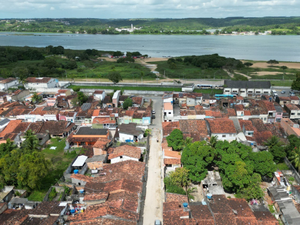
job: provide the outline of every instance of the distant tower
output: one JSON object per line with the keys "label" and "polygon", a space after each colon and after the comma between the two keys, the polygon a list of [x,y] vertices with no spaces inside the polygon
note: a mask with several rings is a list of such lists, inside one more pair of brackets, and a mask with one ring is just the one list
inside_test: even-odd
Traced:
{"label": "distant tower", "polygon": [[133,32],[133,24],[131,24],[131,29]]}

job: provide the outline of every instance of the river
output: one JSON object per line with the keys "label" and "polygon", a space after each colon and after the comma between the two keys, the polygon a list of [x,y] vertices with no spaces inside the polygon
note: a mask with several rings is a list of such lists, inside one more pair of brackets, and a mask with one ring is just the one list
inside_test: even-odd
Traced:
{"label": "river", "polygon": [[217,53],[221,56],[232,57],[239,59],[260,60],[266,60],[275,59],[281,61],[300,61],[300,36],[293,35],[285,36],[260,35],[256,36],[232,36],[221,36],[210,35],[206,36],[200,35],[99,35],[77,34],[58,34],[40,33],[24,35],[26,33],[8,33],[2,32],[0,35],[0,46],[20,46],[43,47],[50,45],[56,46],[60,45],[65,48],[74,49],[90,49],[120,51],[124,52],[129,51],[138,51],[143,54],[147,54],[152,57],[177,56],[212,54]]}

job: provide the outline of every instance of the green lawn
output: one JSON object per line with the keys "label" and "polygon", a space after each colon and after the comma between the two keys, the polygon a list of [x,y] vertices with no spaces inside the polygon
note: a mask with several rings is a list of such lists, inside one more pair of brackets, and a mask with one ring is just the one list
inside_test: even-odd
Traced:
{"label": "green lawn", "polygon": [[289,167],[284,163],[279,163],[276,165],[279,170],[289,170]]}
{"label": "green lawn", "polygon": [[165,74],[165,76],[169,78],[190,79],[214,79],[212,78],[221,79],[230,79],[230,78],[224,70],[220,69],[202,69],[198,67],[191,65],[186,65],[185,63],[181,62],[176,62],[176,67],[174,68],[170,68],[169,64],[165,61],[161,61],[157,62],[150,62],[153,64],[157,64],[157,69],[156,69],[161,75]]}
{"label": "green lawn", "polygon": [[[73,153],[69,153],[65,154],[64,151],[65,143],[65,139],[60,139],[52,138],[51,140],[51,144],[50,144],[43,150],[42,151],[44,154],[46,159],[50,161],[51,163],[51,168],[47,176],[45,176],[42,180],[42,184],[40,190],[36,190],[31,193],[29,197],[30,200],[38,201],[42,201],[49,188],[53,185],[62,177],[63,173],[67,168],[72,161],[77,155],[78,154],[74,151]],[[53,146],[57,147],[54,151],[49,148]]]}
{"label": "green lawn", "polygon": [[271,80],[272,87],[273,86],[284,86],[291,87],[291,85],[293,81],[291,80],[277,81],[273,81]]}

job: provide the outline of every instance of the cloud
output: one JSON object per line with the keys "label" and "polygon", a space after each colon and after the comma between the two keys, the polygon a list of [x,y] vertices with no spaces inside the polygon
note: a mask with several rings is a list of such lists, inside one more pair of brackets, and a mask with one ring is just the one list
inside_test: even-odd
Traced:
{"label": "cloud", "polygon": [[300,1],[296,0],[183,0],[112,0],[108,1],[90,0],[9,0],[11,1],[0,0],[0,13],[1,17],[6,18],[12,17],[16,18],[53,17],[59,18],[72,17],[116,18],[161,18],[206,17],[214,17],[245,16],[297,16],[300,9]]}

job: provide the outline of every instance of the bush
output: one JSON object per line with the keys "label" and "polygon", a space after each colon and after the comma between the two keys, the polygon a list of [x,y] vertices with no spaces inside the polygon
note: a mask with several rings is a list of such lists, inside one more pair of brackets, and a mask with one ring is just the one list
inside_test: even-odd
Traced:
{"label": "bush", "polygon": [[51,190],[50,194],[49,192],[48,200],[51,201],[56,197],[57,193],[55,188],[53,187]]}
{"label": "bush", "polygon": [[294,181],[296,179],[293,177],[289,177],[289,181]]}

